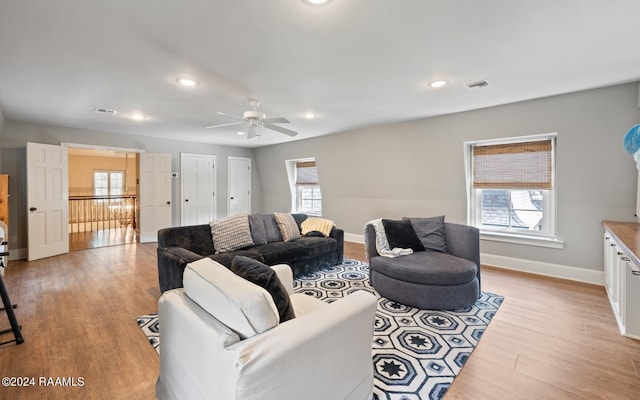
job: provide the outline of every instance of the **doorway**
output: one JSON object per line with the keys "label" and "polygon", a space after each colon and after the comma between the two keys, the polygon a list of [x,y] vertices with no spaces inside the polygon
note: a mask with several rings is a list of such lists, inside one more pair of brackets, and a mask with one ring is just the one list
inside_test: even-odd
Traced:
{"label": "doorway", "polygon": [[134,152],[70,147],[68,151],[69,169],[69,251],[133,243],[138,241],[138,223],[137,212],[138,208],[137,187],[138,176],[137,169],[138,154]]}

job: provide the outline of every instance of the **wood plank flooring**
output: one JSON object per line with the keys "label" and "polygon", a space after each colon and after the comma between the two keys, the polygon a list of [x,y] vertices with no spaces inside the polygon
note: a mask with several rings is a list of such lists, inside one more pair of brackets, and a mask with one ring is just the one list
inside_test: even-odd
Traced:
{"label": "wood plank flooring", "polygon": [[[21,345],[10,344],[0,347],[0,377],[35,377],[36,385],[26,387],[0,387],[0,399],[153,399],[160,360],[137,326],[135,317],[157,310],[158,288],[155,243],[125,245],[78,251],[65,255],[32,262],[12,261],[6,271],[5,279],[12,301],[18,304],[16,314],[23,327],[25,343]],[[622,337],[619,333],[603,287],[484,267],[483,272],[483,290],[504,295],[506,299],[467,363],[449,390],[444,399],[640,399],[640,342]],[[57,387],[39,385],[40,378],[83,378],[83,386]],[[345,243],[345,257],[364,260],[362,245]],[[6,318],[0,314],[0,329],[7,327]],[[0,340],[10,339],[11,334],[2,336]]]}

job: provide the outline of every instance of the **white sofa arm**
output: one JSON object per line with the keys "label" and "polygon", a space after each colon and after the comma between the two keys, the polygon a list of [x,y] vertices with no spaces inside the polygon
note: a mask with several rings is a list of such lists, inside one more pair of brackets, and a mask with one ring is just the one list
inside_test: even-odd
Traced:
{"label": "white sofa arm", "polygon": [[290,266],[286,264],[278,264],[270,267],[276,272],[279,279],[286,289],[289,294],[293,294],[293,273]]}
{"label": "white sofa arm", "polygon": [[[377,301],[375,296],[365,291],[358,291],[315,311],[290,320],[273,329],[233,345],[228,350],[239,349],[239,379],[237,389],[237,399],[249,400],[274,399],[302,399],[309,400],[344,399],[370,399],[373,387],[372,340]],[[326,385],[309,385],[309,380],[331,383]]]}

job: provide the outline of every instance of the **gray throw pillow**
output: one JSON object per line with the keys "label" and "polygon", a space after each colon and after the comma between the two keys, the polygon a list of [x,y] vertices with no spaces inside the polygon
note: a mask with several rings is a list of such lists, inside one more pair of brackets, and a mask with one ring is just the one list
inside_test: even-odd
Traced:
{"label": "gray throw pillow", "polygon": [[248,218],[250,227],[251,233],[252,238],[255,245],[263,245],[268,243],[264,216],[259,214],[249,214]]}
{"label": "gray throw pillow", "polygon": [[444,227],[445,225],[444,220],[446,216],[436,216],[438,217],[424,218],[408,218],[415,232],[425,249],[428,249],[446,253],[448,252]]}
{"label": "gray throw pillow", "polygon": [[256,260],[242,256],[237,256],[232,260],[231,267],[231,271],[249,281],[265,289],[270,293],[277,308],[280,318],[280,322],[282,322],[295,318],[294,310],[286,289],[278,277],[275,271],[270,267]]}

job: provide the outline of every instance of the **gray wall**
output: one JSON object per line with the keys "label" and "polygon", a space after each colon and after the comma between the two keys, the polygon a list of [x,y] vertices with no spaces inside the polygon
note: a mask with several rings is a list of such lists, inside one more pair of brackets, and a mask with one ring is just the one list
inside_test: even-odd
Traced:
{"label": "gray wall", "polygon": [[[16,241],[10,241],[10,248],[18,249],[27,248],[26,149],[26,142],[34,142],[58,145],[62,142],[142,149],[149,152],[172,154],[172,170],[180,172],[180,153],[209,154],[216,155],[217,169],[217,216],[222,217],[227,215],[228,180],[227,157],[232,156],[253,158],[253,149],[160,139],[138,136],[43,125],[10,121],[6,121],[0,132],[0,173],[10,174],[10,237],[16,236]],[[180,225],[180,180],[182,173],[172,180],[172,222],[174,226]],[[260,187],[255,161],[252,160],[253,170],[252,183],[252,211],[260,211],[261,201]]]}
{"label": "gray wall", "polygon": [[256,149],[255,154],[262,190],[263,210],[273,211],[290,209],[290,198],[284,160],[312,156],[316,157],[323,197],[323,215],[332,219],[348,233],[361,235],[366,222],[374,218],[387,217],[446,215],[446,221],[466,223],[466,196],[463,151],[463,142],[475,140],[557,132],[557,229],[559,238],[566,242],[563,250],[484,241],[480,244],[483,253],[596,270],[602,270],[602,234],[601,221],[605,219],[634,221],[637,173],[632,156],[623,151],[622,140],[628,129],[640,121],[638,105],[638,83],[633,83],[408,122],[355,130],[333,135]]}

